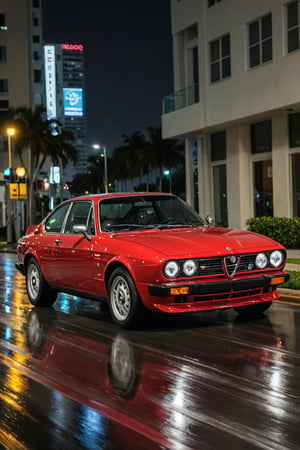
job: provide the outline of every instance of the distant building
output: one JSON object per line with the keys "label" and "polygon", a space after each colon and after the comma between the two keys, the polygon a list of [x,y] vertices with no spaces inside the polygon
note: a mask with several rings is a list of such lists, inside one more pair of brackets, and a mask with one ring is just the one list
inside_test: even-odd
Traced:
{"label": "distant building", "polygon": [[87,168],[87,140],[86,123],[85,100],[84,52],[83,44],[46,44],[44,48],[45,65],[46,102],[48,118],[56,118],[61,122],[64,129],[71,131],[74,135],[76,140],[73,144],[78,151],[78,161],[74,168],[71,163],[67,168],[65,176],[71,182],[73,174],[85,173]]}
{"label": "distant building", "polygon": [[[1,0],[0,5],[0,227],[6,225],[5,208],[6,208],[5,189],[3,178],[3,170],[8,167],[8,142],[6,130],[4,124],[9,108],[24,106],[33,108],[37,105],[43,105],[45,100],[44,93],[42,25],[41,14],[41,0]],[[21,163],[15,160],[12,150],[12,165]],[[27,162],[26,155],[24,154],[25,165]]]}
{"label": "distant building", "polygon": [[198,207],[201,215],[212,214],[216,223],[245,228],[247,218],[265,215],[292,217],[300,215],[300,95],[299,84],[300,62],[300,1],[268,0],[171,0],[174,65],[174,78],[175,92],[164,98],[162,122],[163,138],[184,138],[186,151],[186,189],[188,202]]}

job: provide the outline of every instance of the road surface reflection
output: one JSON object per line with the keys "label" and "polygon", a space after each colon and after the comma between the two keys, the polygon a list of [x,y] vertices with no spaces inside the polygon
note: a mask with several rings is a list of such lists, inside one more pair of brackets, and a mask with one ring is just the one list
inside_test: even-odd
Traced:
{"label": "road surface reflection", "polygon": [[31,308],[25,293],[23,279],[13,269],[12,259],[0,259],[1,297],[0,302],[0,369],[2,383],[0,387],[0,447],[11,449],[81,448],[86,449],[196,449],[200,448],[245,449],[298,449],[300,445],[299,424],[300,400],[299,328],[300,320],[299,307],[275,304],[269,313],[249,322],[237,320],[231,311],[203,313],[182,317],[154,316],[145,330],[122,331],[112,323],[109,315],[99,304],[61,294],[55,308]]}

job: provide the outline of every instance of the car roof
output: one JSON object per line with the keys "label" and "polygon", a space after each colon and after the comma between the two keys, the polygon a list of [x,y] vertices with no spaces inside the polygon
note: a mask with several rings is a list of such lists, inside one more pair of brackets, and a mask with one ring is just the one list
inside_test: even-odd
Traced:
{"label": "car roof", "polygon": [[111,193],[91,194],[74,197],[68,200],[67,201],[86,200],[96,199],[100,200],[110,198],[114,198],[144,196],[174,196],[174,195],[170,193],[158,192],[113,192],[115,193]]}

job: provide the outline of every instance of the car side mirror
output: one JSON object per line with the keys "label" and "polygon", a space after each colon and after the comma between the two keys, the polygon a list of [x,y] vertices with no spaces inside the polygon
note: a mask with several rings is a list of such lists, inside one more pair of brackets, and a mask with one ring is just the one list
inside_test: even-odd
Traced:
{"label": "car side mirror", "polygon": [[210,215],[206,215],[205,220],[205,221],[207,225],[211,225],[213,223],[213,219]]}
{"label": "car side mirror", "polygon": [[77,234],[83,234],[89,242],[90,240],[91,242],[91,237],[89,235],[87,231],[87,226],[82,224],[77,224],[72,227],[73,232]]}

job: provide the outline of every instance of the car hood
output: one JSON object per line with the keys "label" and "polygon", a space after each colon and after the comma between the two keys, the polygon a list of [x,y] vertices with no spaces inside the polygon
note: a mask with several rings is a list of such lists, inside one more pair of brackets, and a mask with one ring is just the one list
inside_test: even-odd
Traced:
{"label": "car hood", "polygon": [[262,235],[246,231],[215,227],[204,227],[195,228],[154,230],[147,232],[139,232],[127,234],[118,234],[114,235],[115,238],[142,246],[168,256],[205,256],[218,256],[226,254],[243,253],[283,248],[280,244]]}

